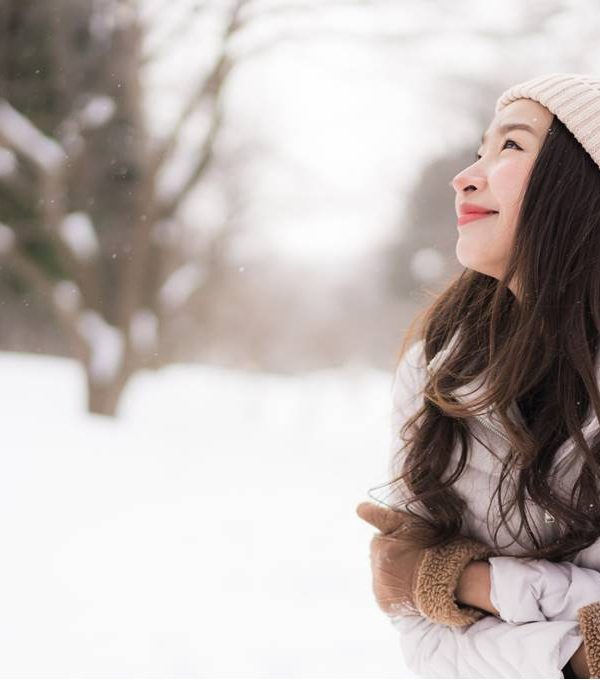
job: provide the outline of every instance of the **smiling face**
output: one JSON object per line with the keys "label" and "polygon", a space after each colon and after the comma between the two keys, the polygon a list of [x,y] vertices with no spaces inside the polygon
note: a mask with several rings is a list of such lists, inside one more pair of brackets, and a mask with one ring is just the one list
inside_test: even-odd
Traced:
{"label": "smiling face", "polygon": [[[477,160],[452,178],[452,185],[456,193],[455,206],[457,215],[461,215],[460,204],[467,202],[498,213],[468,222],[458,227],[457,258],[463,266],[500,279],[505,269],[512,243],[518,215],[530,172],[553,119],[553,115],[546,107],[531,99],[518,99],[509,104],[495,115],[477,152]],[[531,131],[524,129],[507,129],[503,127],[513,124],[529,126]]]}

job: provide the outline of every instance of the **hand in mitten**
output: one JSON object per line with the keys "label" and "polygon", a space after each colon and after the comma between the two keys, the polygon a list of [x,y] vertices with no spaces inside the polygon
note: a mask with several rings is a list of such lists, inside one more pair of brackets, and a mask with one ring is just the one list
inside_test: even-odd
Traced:
{"label": "hand in mitten", "polygon": [[414,520],[409,513],[387,509],[368,502],[357,505],[356,512],[360,517],[381,531],[371,539],[371,564],[373,579],[373,590],[379,607],[389,616],[417,613],[435,622],[453,626],[468,625],[484,616],[486,612],[470,607],[458,607],[454,594],[462,572],[470,561],[484,559],[495,554],[490,547],[473,539],[460,537],[445,545],[421,549],[405,533]]}

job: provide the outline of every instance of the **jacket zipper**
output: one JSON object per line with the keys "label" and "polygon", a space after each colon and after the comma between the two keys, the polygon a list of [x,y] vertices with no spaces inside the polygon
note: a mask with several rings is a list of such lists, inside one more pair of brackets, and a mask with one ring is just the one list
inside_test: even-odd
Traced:
{"label": "jacket zipper", "polygon": [[473,416],[480,422],[488,429],[495,433],[506,441],[510,443],[509,437],[504,433],[491,424],[488,419],[481,415],[477,414],[477,415]]}
{"label": "jacket zipper", "polygon": [[[511,442],[508,436],[489,422],[489,419],[479,414],[473,415],[485,428],[494,433],[509,443]],[[555,523],[555,517],[544,508],[544,523]],[[432,361],[428,364],[427,369],[431,375],[430,367],[433,362],[433,358]]]}
{"label": "jacket zipper", "polygon": [[[510,443],[510,439],[503,432],[492,425],[485,417],[480,415],[476,415],[475,418],[480,422],[488,429]],[[548,524],[555,522],[555,517],[544,508],[544,522]]]}
{"label": "jacket zipper", "polygon": [[[507,435],[497,428],[490,423],[488,419],[481,415],[475,415],[474,417],[485,427],[496,434],[502,438],[506,441],[510,443],[510,440]],[[427,365],[426,370],[431,377],[432,372],[431,368],[435,361],[439,361],[440,354],[446,351],[442,349],[441,353],[436,354]],[[451,392],[451,396],[457,397]]]}

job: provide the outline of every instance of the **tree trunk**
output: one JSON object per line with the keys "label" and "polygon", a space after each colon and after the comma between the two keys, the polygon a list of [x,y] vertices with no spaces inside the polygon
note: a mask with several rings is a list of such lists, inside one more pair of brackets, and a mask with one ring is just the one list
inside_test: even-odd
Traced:
{"label": "tree trunk", "polygon": [[87,370],[86,374],[87,384],[87,403],[89,413],[113,417],[116,416],[121,396],[128,381],[131,376],[124,372],[120,374],[112,381],[106,383],[98,382]]}

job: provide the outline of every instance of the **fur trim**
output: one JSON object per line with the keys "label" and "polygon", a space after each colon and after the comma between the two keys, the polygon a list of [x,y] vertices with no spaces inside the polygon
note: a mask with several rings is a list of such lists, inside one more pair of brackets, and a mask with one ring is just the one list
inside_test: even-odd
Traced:
{"label": "fur trim", "polygon": [[583,639],[585,653],[589,670],[590,671],[589,678],[600,678],[600,600],[582,607],[578,611],[578,618]]}
{"label": "fur trim", "polygon": [[422,615],[435,622],[453,626],[470,625],[487,614],[482,610],[457,604],[454,596],[461,574],[471,560],[481,560],[496,554],[490,547],[478,541],[465,537],[460,537],[446,545],[425,549],[422,559],[417,569],[414,597],[415,603]]}

